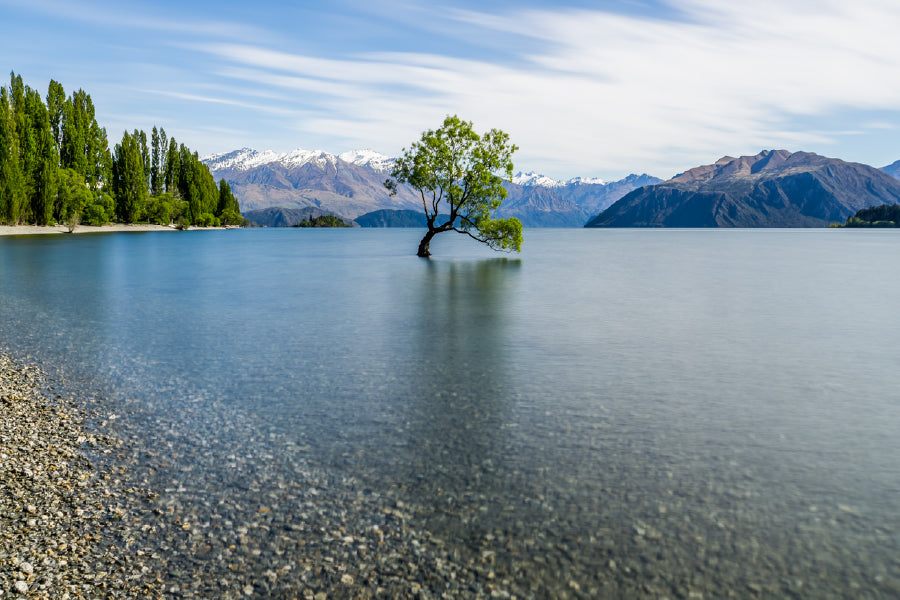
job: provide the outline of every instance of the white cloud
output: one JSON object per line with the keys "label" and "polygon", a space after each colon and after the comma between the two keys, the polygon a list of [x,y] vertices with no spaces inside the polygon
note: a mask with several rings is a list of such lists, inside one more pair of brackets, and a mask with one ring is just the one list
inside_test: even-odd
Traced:
{"label": "white cloud", "polygon": [[723,3],[716,0],[688,0],[677,3],[684,20],[672,21],[585,10],[547,11],[534,10],[500,15],[457,12],[454,17],[469,27],[499,30],[520,40],[517,64],[503,64],[431,54],[371,53],[349,58],[320,58],[245,44],[213,44],[202,49],[233,65],[224,74],[276,88],[301,90],[328,98],[329,117],[296,124],[303,131],[345,139],[348,145],[378,147],[390,153],[414,140],[421,130],[436,126],[444,115],[456,113],[482,128],[503,127],[521,148],[518,160],[537,167],[571,156],[571,174],[619,173],[640,168],[664,176],[724,154],[755,152],[766,146],[798,149],[826,145],[842,134],[808,131],[791,125],[795,115],[814,116],[849,107],[860,109],[895,109],[900,106],[900,54],[895,35],[900,28],[900,3],[883,0],[858,0],[852,3],[760,0],[753,3]]}

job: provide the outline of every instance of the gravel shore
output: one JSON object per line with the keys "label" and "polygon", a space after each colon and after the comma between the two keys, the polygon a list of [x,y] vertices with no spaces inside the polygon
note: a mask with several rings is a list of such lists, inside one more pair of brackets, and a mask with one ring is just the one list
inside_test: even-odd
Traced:
{"label": "gravel shore", "polygon": [[[142,232],[171,231],[178,231],[175,226],[148,224],[108,224],[103,226],[83,225],[78,225],[72,233],[76,234],[97,233]],[[0,236],[31,235],[47,235],[66,234],[70,233],[67,226],[59,224],[46,226],[26,225],[11,226],[5,225],[0,225]],[[220,230],[229,229],[234,227],[204,227],[200,228],[189,228],[193,230]]]}
{"label": "gravel shore", "polygon": [[0,353],[0,517],[0,598],[101,598],[154,597],[154,590],[143,582],[139,552],[131,551],[124,543],[126,505],[143,492],[125,485],[117,469],[97,470],[87,458],[88,452],[102,454],[111,452],[119,441],[89,431],[85,426],[86,413],[72,402],[53,393],[43,373],[36,367],[17,364],[8,355]]}

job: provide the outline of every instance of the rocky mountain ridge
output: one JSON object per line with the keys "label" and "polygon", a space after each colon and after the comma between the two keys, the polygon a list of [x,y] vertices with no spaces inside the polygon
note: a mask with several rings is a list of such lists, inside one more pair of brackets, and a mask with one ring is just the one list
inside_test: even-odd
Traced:
{"label": "rocky mountain ridge", "polygon": [[844,220],[861,208],[900,202],[900,182],[883,171],[858,163],[851,163],[806,152],[791,153],[785,150],[765,150],[754,156],[723,157],[714,163],[693,168],[663,183],[639,188],[627,194],[588,223],[589,227],[819,227]]}

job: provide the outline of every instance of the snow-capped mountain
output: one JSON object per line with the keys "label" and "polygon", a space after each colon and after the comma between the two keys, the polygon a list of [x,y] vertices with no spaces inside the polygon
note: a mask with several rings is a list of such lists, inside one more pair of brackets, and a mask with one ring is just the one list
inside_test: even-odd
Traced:
{"label": "snow-capped mountain", "polygon": [[360,166],[366,166],[371,168],[376,171],[386,173],[390,172],[396,160],[396,159],[379,153],[370,149],[354,150],[339,154],[338,157],[346,162]]}
{"label": "snow-capped mountain", "polygon": [[218,154],[202,157],[201,161],[209,167],[211,171],[223,170],[227,170],[231,169],[241,171],[245,171],[266,164],[278,161],[283,155],[267,150],[262,152],[249,148],[243,148],[228,153]]}
{"label": "snow-capped mountain", "polygon": [[553,179],[544,175],[532,171],[524,173],[520,171],[514,175],[511,181],[515,184],[527,187],[532,186],[537,186],[551,188],[559,188],[568,186],[589,185],[606,185],[606,182],[600,178],[596,178],[576,177],[564,182],[560,180]]}
{"label": "snow-capped mountain", "polygon": [[371,150],[358,150],[336,155],[319,150],[309,151],[301,148],[285,153],[244,148],[232,152],[209,156],[202,159],[216,179],[224,179],[229,183],[242,208],[249,211],[277,207],[288,209],[314,208],[349,219],[378,209],[414,209],[421,206],[421,201],[410,189],[402,188],[392,197],[383,184],[393,163],[392,159]]}
{"label": "snow-capped mountain", "polygon": [[550,188],[561,187],[565,185],[562,181],[556,180],[539,173],[533,172],[524,173],[520,171],[514,175],[511,181],[515,184],[527,187],[533,186],[537,186]]}
{"label": "snow-capped mountain", "polygon": [[[383,183],[397,160],[369,149],[348,151],[337,155],[319,150],[308,151],[301,148],[285,153],[242,148],[231,152],[209,156],[202,159],[216,178],[227,180],[245,210],[274,208],[322,210],[350,220],[376,210],[421,210],[421,197],[407,186],[401,186],[397,195],[391,196]],[[607,183],[600,179],[577,177],[564,182],[533,172],[518,172],[506,186],[509,195],[497,215],[516,216],[528,227],[577,227],[628,192],[643,185],[652,185],[660,180],[653,177],[632,175],[618,182]]]}
{"label": "snow-capped mountain", "polygon": [[565,185],[607,185],[603,179],[599,178],[594,178],[576,177],[567,181]]}
{"label": "snow-capped mountain", "polygon": [[286,168],[296,168],[310,163],[324,169],[327,165],[337,166],[339,160],[362,166],[368,166],[376,170],[385,171],[385,165],[391,165],[394,160],[370,150],[358,150],[343,153],[339,156],[320,150],[306,150],[299,148],[287,153],[277,153],[271,150],[259,151],[249,148],[244,148],[232,152],[208,156],[201,159],[212,171],[232,170],[237,171],[247,171],[265,165],[277,164]]}

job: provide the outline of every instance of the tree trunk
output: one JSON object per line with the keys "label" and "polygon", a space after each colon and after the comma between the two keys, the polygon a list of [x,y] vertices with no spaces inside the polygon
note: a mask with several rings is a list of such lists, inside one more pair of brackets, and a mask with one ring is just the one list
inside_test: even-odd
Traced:
{"label": "tree trunk", "polygon": [[430,249],[430,243],[432,239],[437,232],[436,230],[429,228],[419,245],[417,253],[417,256],[426,258],[431,256]]}

